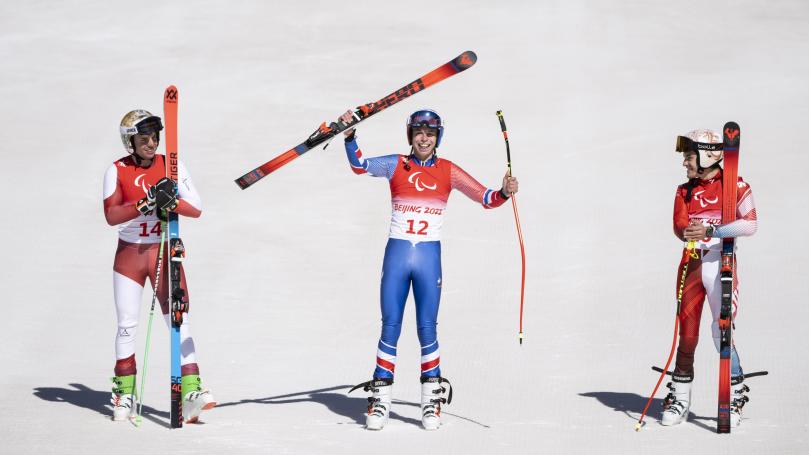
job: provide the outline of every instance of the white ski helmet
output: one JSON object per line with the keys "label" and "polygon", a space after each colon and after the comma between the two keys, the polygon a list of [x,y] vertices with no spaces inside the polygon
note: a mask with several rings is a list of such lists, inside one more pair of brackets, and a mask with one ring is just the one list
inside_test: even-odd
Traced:
{"label": "white ski helmet", "polygon": [[160,117],[155,116],[146,110],[137,109],[126,114],[121,121],[120,126],[120,133],[121,139],[127,153],[134,154],[134,147],[132,139],[136,134],[149,134],[156,133],[159,142],[159,133],[163,128]]}
{"label": "white ski helmet", "polygon": [[700,172],[712,167],[718,166],[719,162],[723,159],[723,136],[710,129],[697,129],[689,132],[684,136],[678,136],[676,143],[676,152],[682,153],[689,152],[695,152],[697,157],[697,165]]}

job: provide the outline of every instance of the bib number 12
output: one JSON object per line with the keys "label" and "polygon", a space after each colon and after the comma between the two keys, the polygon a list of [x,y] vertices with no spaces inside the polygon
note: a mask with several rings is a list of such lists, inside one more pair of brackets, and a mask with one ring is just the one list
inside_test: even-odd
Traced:
{"label": "bib number 12", "polygon": [[418,221],[418,226],[421,228],[416,232],[414,225],[416,220],[407,220],[409,228],[406,233],[410,234],[425,235],[427,234],[426,230],[428,229],[429,225],[427,221],[421,220]]}

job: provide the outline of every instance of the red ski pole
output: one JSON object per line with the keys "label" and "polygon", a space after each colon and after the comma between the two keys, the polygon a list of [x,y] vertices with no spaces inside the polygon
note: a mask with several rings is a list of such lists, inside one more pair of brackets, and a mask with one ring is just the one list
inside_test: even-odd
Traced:
{"label": "red ski pole", "polygon": [[699,257],[694,250],[695,246],[695,241],[689,241],[684,251],[681,261],[681,273],[677,296],[677,302],[675,320],[674,332],[671,349],[668,358],[660,376],[646,404],[638,421],[635,426],[635,431],[640,431],[643,425],[643,420],[660,385],[667,372],[673,356],[676,347],[679,328],[680,316],[680,310],[687,271],[690,259]]}
{"label": "red ski pole", "polygon": [[[522,344],[523,340],[523,319],[524,299],[525,279],[526,265],[523,239],[516,201],[516,197],[513,192],[510,198],[512,202],[518,238],[519,240],[522,264],[521,286],[520,299],[519,322],[519,343]],[[502,111],[498,110],[496,114],[498,117],[503,135],[506,147],[508,166],[508,174],[511,178],[512,172],[509,141],[507,134],[507,130]]]}

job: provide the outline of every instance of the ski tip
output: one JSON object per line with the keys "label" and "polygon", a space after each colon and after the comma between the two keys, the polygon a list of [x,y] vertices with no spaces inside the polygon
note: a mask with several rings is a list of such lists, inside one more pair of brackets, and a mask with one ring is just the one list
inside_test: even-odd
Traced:
{"label": "ski tip", "polygon": [[453,65],[458,72],[464,71],[475,64],[477,60],[477,55],[472,51],[465,51],[453,60]]}
{"label": "ski tip", "polygon": [[740,127],[736,122],[730,121],[724,124],[723,131],[723,140],[725,147],[736,148],[738,147],[740,140]]}
{"label": "ski tip", "polygon": [[130,419],[131,423],[136,427],[140,428],[142,421],[142,416],[138,415],[130,417]]}
{"label": "ski tip", "polygon": [[643,426],[644,424],[642,422],[638,422],[637,424],[636,422],[635,428],[634,426],[636,432],[639,432]]}
{"label": "ski tip", "polygon": [[164,96],[164,101],[167,102],[171,103],[175,103],[177,102],[178,94],[178,90],[174,85],[170,85],[165,89]]}
{"label": "ski tip", "polygon": [[519,344],[521,345],[523,344],[523,340],[524,336],[523,332],[519,332],[518,338],[519,340]]}

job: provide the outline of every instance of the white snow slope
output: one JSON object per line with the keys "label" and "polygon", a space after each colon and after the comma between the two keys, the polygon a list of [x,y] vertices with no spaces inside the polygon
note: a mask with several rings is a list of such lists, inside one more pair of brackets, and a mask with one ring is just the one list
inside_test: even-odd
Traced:
{"label": "white snow slope", "polygon": [[[809,117],[809,4],[803,1],[621,1],[431,2],[91,1],[0,2],[0,129],[3,257],[0,368],[0,453],[47,453],[463,453],[585,453],[794,454],[805,450],[807,439],[807,267],[805,175],[809,159],[801,146]],[[503,109],[509,129],[528,264],[524,346],[517,343],[520,260],[511,207],[487,211],[458,194],[451,198],[443,235],[444,288],[439,323],[443,372],[456,388],[440,432],[424,432],[419,425],[418,347],[411,299],[400,344],[393,418],[382,433],[363,430],[364,396],[346,387],[370,379],[379,331],[378,285],[390,211],[387,182],[351,173],[340,140],[304,156],[243,192],[232,180],[305,139],[321,121],[334,119],[346,109],[377,99],[467,50],[478,53],[478,65],[366,121],[357,134],[366,156],[407,152],[404,121],[413,109],[431,106],[447,119],[441,152],[490,187],[498,188],[505,169],[505,152],[495,111]],[[162,112],[162,91],[169,83],[180,87],[180,149],[205,202],[202,219],[182,219],[195,339],[203,380],[221,402],[199,425],[168,431],[168,345],[163,322],[155,325],[145,397],[146,415],[142,428],[108,421],[115,327],[111,269],[117,234],[102,215],[101,182],[106,166],[124,154],[117,131],[119,118],[134,107]],[[634,424],[657,377],[649,368],[666,360],[673,327],[675,273],[681,246],[670,230],[674,188],[685,180],[679,156],[673,150],[675,136],[698,127],[720,128],[731,119],[743,126],[740,173],[753,187],[760,220],[758,235],[738,241],[742,299],[735,338],[746,371],[769,369],[770,376],[749,380],[752,390],[742,426],[730,435],[715,435],[717,358],[709,338],[706,307],[697,358],[694,403],[689,422],[674,428],[659,426],[661,391],[644,429],[636,434]],[[150,294],[145,291],[137,356],[141,361]]]}

